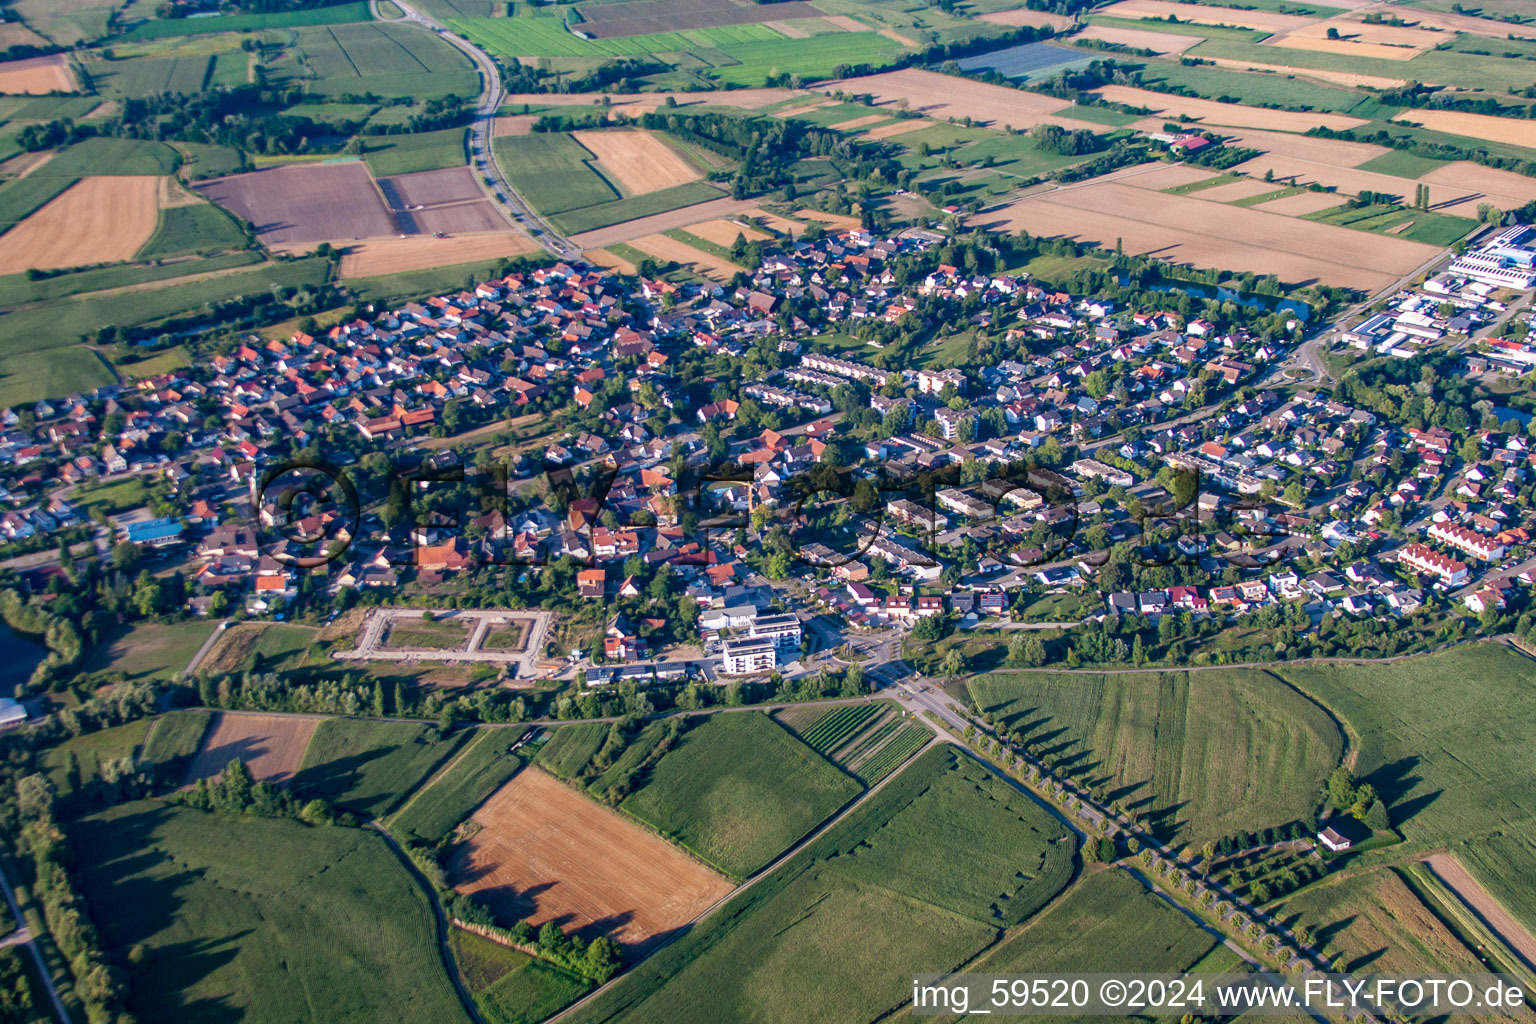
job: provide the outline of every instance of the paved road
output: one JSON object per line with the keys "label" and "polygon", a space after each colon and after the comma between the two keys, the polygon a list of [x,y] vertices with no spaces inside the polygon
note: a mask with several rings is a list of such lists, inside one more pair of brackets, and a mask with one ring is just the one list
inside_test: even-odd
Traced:
{"label": "paved road", "polygon": [[2,871],[0,871],[0,886],[14,919],[18,924],[18,930],[5,940],[5,945],[25,944],[30,951],[34,960],[38,975],[45,987],[52,1005],[54,1015],[59,1024],[72,1024],[72,1021],[53,983],[52,977],[37,945],[24,923],[24,919],[9,882]]}
{"label": "paved road", "polygon": [[[513,188],[500,167],[492,146],[496,117],[503,99],[504,91],[499,70],[493,59],[482,50],[455,34],[444,25],[402,0],[391,0],[405,15],[394,23],[409,24],[435,33],[465,54],[474,64],[482,82],[482,91],[470,134],[470,158],[477,180],[490,196],[504,207],[519,226],[547,251],[561,259],[575,259],[581,256],[580,248],[552,230]],[[371,0],[374,17],[382,19],[377,0]]]}

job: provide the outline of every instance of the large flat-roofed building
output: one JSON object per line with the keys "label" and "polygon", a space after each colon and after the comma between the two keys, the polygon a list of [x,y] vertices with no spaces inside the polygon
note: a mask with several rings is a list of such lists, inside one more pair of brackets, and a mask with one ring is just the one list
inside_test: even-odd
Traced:
{"label": "large flat-roofed building", "polygon": [[724,675],[749,675],[772,671],[777,667],[779,646],[772,637],[750,638],[726,641],[723,646],[722,671]]}

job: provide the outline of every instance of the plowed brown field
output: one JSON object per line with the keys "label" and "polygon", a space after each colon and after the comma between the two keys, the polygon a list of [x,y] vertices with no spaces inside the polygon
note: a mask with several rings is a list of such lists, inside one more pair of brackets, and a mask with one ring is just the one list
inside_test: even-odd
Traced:
{"label": "plowed brown field", "polygon": [[363,277],[516,256],[532,252],[538,247],[523,234],[512,232],[457,235],[444,238],[424,237],[377,239],[347,244],[340,265],[340,276],[345,279]]}
{"label": "plowed brown field", "polygon": [[516,775],[482,805],[472,818],[482,829],[459,848],[449,865],[449,880],[459,892],[475,892],[510,919],[525,919],[536,928],[546,921],[593,936],[604,933],[629,948],[644,947],[682,927],[732,889],[728,881],[617,812],[604,808],[536,769],[528,768]]}
{"label": "plowed brown field", "polygon": [[185,782],[189,784],[220,775],[231,760],[238,758],[244,761],[256,780],[282,784],[288,782],[299,766],[319,719],[287,715],[261,715],[220,713],[205,735],[200,748],[190,767]]}

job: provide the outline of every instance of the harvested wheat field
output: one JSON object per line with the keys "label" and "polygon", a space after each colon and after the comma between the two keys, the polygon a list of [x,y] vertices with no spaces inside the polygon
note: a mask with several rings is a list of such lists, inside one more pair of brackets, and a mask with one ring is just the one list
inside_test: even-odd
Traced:
{"label": "harvested wheat field", "polygon": [[1323,282],[1375,292],[1439,253],[1434,247],[1246,208],[1207,202],[1197,198],[1147,191],[1121,181],[1102,181],[1025,197],[972,217],[970,223],[1051,237],[1066,236],[1112,248],[1119,238],[1125,251],[1197,266],[1239,272],[1274,273],[1287,283]]}
{"label": "harvested wheat field", "polygon": [[1019,8],[1017,9],[977,15],[975,20],[1013,27],[1048,27],[1059,31],[1069,28],[1075,21],[1069,16]]}
{"label": "harvested wheat field", "polygon": [[898,136],[922,129],[934,126],[937,122],[924,119],[905,119],[870,129],[862,133],[862,137],[873,140],[880,140]]}
{"label": "harvested wheat field", "polygon": [[993,127],[1010,126],[1015,129],[1026,129],[1041,123],[1051,123],[1073,129],[1081,128],[1098,132],[1106,131],[1108,126],[1051,116],[1071,105],[1070,101],[929,71],[911,68],[853,79],[820,84],[815,88],[827,92],[849,90],[873,96],[877,104],[897,104],[902,100],[907,101],[907,109],[940,119],[969,117]]}
{"label": "harvested wheat field", "polygon": [[1276,110],[1172,95],[1128,86],[1108,85],[1092,91],[1103,100],[1149,109],[1165,117],[1188,116],[1212,125],[1265,129],[1300,133],[1319,126],[1339,131],[1369,123],[1362,119],[1333,114]]}
{"label": "harvested wheat field", "polygon": [[1205,41],[1203,36],[1181,35],[1152,31],[1128,29],[1099,25],[1090,25],[1071,39],[1097,40],[1139,49],[1147,49],[1164,56],[1181,53],[1193,46]]}
{"label": "harvested wheat field", "polygon": [[1275,184],[1253,179],[1244,179],[1193,192],[1194,197],[1213,202],[1227,203],[1250,198],[1275,191]]}
{"label": "harvested wheat field", "polygon": [[[1279,152],[1292,157],[1340,167],[1356,167],[1388,152],[1386,147],[1368,143],[1311,137],[1252,129],[1234,129],[1224,133],[1231,143],[1268,152]],[[1147,130],[1159,130],[1154,125],[1160,125],[1161,121],[1149,119]]]}
{"label": "harvested wheat field", "polygon": [[1252,208],[1287,216],[1298,217],[1343,205],[1344,198],[1334,193],[1322,192],[1303,192],[1258,204]]}
{"label": "harvested wheat field", "polygon": [[493,137],[503,137],[523,135],[530,133],[537,117],[533,115],[511,115],[495,117],[493,125]]}
{"label": "harvested wheat field", "polygon": [[506,919],[526,919],[535,929],[551,920],[567,930],[576,929],[589,939],[604,933],[632,952],[655,943],[689,922],[733,889],[728,881],[617,812],[600,806],[537,769],[527,768],[517,774],[483,804],[471,819],[481,830],[458,848],[447,868],[450,881],[460,892],[477,893]]}
{"label": "harvested wheat field", "polygon": [[283,784],[289,781],[301,763],[304,752],[320,719],[287,715],[218,713],[189,768],[185,782],[189,785],[200,779],[210,779],[220,775],[231,760],[238,758],[243,760],[256,780]]}
{"label": "harvested wheat field", "polygon": [[607,249],[600,249],[587,250],[583,255],[592,264],[612,269],[624,274],[635,274],[637,270],[633,263]]}
{"label": "harvested wheat field", "polygon": [[636,219],[611,226],[569,236],[572,242],[583,249],[600,248],[676,228],[683,228],[691,224],[710,219],[732,216],[755,206],[752,200],[738,200],[724,197],[675,210]]}
{"label": "harvested wheat field", "polygon": [[1339,38],[1348,42],[1413,49],[1422,52],[1451,37],[1449,33],[1422,28],[1384,24],[1368,24],[1361,21],[1357,15],[1351,14],[1313,22],[1285,34],[1290,38],[1327,39],[1329,30],[1335,30]]}
{"label": "harvested wheat field", "polygon": [[1265,40],[1262,45],[1383,60],[1408,61],[1420,55],[1425,50],[1415,47],[1390,45],[1340,39],[1331,39],[1297,35],[1287,35]]}
{"label": "harvested wheat field", "polygon": [[618,181],[627,194],[640,195],[697,180],[702,175],[658,136],[644,130],[589,131],[573,131],[572,136],[599,160],[605,170]]}
{"label": "harvested wheat field", "polygon": [[854,230],[862,227],[861,221],[855,217],[831,213],[807,208],[796,210],[794,215],[805,219],[826,224],[838,230]]}
{"label": "harvested wheat field", "polygon": [[[1447,33],[1463,32],[1498,39],[1507,39],[1511,33],[1517,35],[1528,35],[1529,25],[1521,25],[1488,17],[1406,8],[1391,3],[1365,3],[1354,9],[1356,15],[1363,18],[1368,13],[1380,13],[1385,17],[1403,18],[1427,29],[1440,29]],[[1336,2],[1329,6],[1350,7],[1350,3]]]}
{"label": "harvested wheat field", "polygon": [[636,249],[660,260],[674,262],[688,266],[703,276],[715,281],[726,282],[744,268],[663,234],[652,234],[633,240],[628,243]]}
{"label": "harvested wheat field", "polygon": [[1269,153],[1256,157],[1232,169],[1258,178],[1271,171],[1277,188],[1294,181],[1297,185],[1314,183],[1333,188],[1342,195],[1355,195],[1362,191],[1370,191],[1411,199],[1420,183],[1430,185],[1430,206],[1439,210],[1450,204],[1485,202],[1506,209],[1521,206],[1536,194],[1536,180],[1523,179],[1527,184],[1520,195],[1500,194],[1492,189],[1477,191],[1474,183],[1460,175],[1446,174],[1451,168],[1440,168],[1419,180],[1349,168],[1344,168]]}
{"label": "harvested wheat field", "polygon": [[884,113],[863,116],[827,126],[832,130],[841,131],[856,131],[890,119],[890,115]]}
{"label": "harvested wheat field", "polygon": [[715,219],[688,226],[686,230],[693,235],[726,248],[731,248],[738,236],[742,236],[748,242],[769,240],[772,236],[766,232],[725,219]]}
{"label": "harvested wheat field", "polygon": [[1122,2],[1094,10],[1095,14],[1131,19],[1165,19],[1171,15],[1184,22],[1199,24],[1224,25],[1274,32],[1287,31],[1316,23],[1315,19],[1301,16],[1202,4],[1177,3],[1164,0],[1122,0]]}
{"label": "harvested wheat field", "polygon": [[794,236],[804,230],[805,224],[778,215],[761,208],[750,208],[743,211],[743,215],[763,224],[771,230],[789,236]]}
{"label": "harvested wheat field", "polygon": [[0,62],[0,93],[11,94],[42,94],[54,92],[75,92],[78,88],[68,58],[62,53],[13,61]]}
{"label": "harvested wheat field", "polygon": [[538,247],[523,234],[511,232],[456,235],[440,239],[429,236],[377,239],[339,245],[343,250],[339,276],[345,279],[365,277],[523,255],[535,251]]}
{"label": "harvested wheat field", "polygon": [[1395,115],[1392,120],[1418,124],[1427,129],[1494,142],[1536,148],[1536,122],[1526,120],[1441,110],[1411,109]]}
{"label": "harvested wheat field", "polygon": [[154,233],[158,223],[159,178],[155,176],[106,176],[84,178],[0,237],[0,274],[20,273],[33,268],[44,270],[130,260]]}
{"label": "harvested wheat field", "polygon": [[1157,190],[1186,185],[1219,177],[1219,173],[1208,168],[1184,164],[1165,164],[1158,161],[1139,165],[1114,173],[1115,179],[1132,178],[1136,187]]}
{"label": "harvested wheat field", "polygon": [[1428,183],[1448,185],[1490,196],[1504,198],[1522,205],[1526,202],[1536,200],[1536,179],[1509,171],[1493,168],[1467,161],[1460,161],[1433,170],[1421,176],[1419,180]]}

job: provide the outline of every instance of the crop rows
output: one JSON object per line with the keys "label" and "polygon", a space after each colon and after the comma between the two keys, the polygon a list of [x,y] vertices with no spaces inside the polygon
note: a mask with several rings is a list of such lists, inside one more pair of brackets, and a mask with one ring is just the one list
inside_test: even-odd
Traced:
{"label": "crop rows", "polygon": [[866,731],[857,734],[848,742],[853,745],[835,759],[849,766],[862,755],[873,751],[878,744],[893,733],[900,723],[895,715],[882,722],[872,722]]}
{"label": "crop rows", "polygon": [[901,730],[861,767],[858,774],[867,784],[872,785],[882,779],[908,758],[911,754],[924,745],[929,737],[927,730],[921,726],[906,722]]}
{"label": "crop rows", "polygon": [[534,16],[508,19],[454,19],[449,22],[452,28],[503,57],[542,56],[577,56],[600,57],[636,56],[730,45],[754,45],[769,41],[788,42],[782,34],[763,25],[747,24],[603,39],[582,39],[569,31],[559,18]]}
{"label": "crop rows", "polygon": [[837,708],[811,726],[802,736],[803,741],[821,754],[826,754],[859,729],[872,715],[880,713],[883,708],[874,704],[862,704]]}

